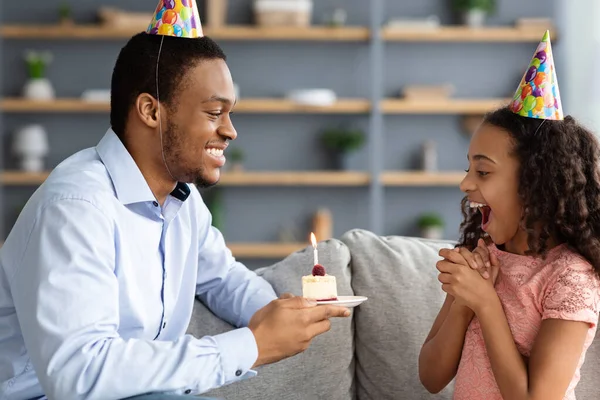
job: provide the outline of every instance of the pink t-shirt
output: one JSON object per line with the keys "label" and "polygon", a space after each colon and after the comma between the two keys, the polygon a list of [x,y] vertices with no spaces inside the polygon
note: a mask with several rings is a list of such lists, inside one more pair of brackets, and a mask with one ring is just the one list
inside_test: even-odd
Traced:
{"label": "pink t-shirt", "polygon": [[[580,368],[585,358],[585,354],[595,335],[600,304],[600,283],[590,263],[564,245],[557,246],[549,251],[546,260],[504,252],[492,245],[489,249],[497,255],[500,263],[500,271],[495,287],[501,302],[519,352],[529,358],[537,334],[544,319],[560,319],[586,322],[590,324],[583,351],[578,366],[564,398],[566,400],[575,400],[574,390],[580,378]],[[493,374],[487,353],[479,321],[476,316],[471,322],[466,333],[462,354],[455,382],[454,400],[503,400]]]}

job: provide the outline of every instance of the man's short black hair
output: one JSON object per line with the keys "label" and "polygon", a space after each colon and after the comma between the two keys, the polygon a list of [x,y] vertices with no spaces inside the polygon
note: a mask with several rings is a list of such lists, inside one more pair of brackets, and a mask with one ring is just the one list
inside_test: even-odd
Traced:
{"label": "man's short black hair", "polygon": [[[129,111],[138,96],[142,93],[148,93],[157,97],[156,76],[157,60],[161,43],[162,36],[149,34],[142,32],[132,37],[120,52],[113,71],[111,86],[111,103],[110,120],[112,129],[119,137],[123,138]],[[219,59],[226,60],[225,54],[216,42],[207,37],[193,39],[164,36],[160,58],[159,73],[160,102],[173,106],[178,88],[189,69],[202,60]]]}

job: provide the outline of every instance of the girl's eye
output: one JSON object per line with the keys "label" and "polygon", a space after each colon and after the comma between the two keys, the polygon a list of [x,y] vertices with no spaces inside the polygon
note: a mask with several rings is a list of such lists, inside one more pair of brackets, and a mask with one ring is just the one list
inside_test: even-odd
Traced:
{"label": "girl's eye", "polygon": [[[478,175],[484,177],[482,176],[487,176],[489,173],[490,172],[482,171],[477,171],[477,173]],[[468,173],[470,172],[470,169],[465,169],[465,172]]]}
{"label": "girl's eye", "polygon": [[218,117],[223,114],[220,112],[209,112],[210,115],[216,117]]}

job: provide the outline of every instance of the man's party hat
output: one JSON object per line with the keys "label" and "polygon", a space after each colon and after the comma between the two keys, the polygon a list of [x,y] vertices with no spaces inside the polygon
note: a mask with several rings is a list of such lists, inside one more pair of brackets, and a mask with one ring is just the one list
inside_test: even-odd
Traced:
{"label": "man's party hat", "polygon": [[564,117],[552,51],[549,31],[547,31],[539,44],[533,57],[521,81],[510,105],[511,110],[515,113],[521,116],[540,119],[559,120],[563,120]]}
{"label": "man's party hat", "polygon": [[159,0],[157,7],[151,22],[148,27],[147,33],[156,35],[160,35],[189,38],[197,38],[203,36],[203,32],[196,2],[196,0]]}

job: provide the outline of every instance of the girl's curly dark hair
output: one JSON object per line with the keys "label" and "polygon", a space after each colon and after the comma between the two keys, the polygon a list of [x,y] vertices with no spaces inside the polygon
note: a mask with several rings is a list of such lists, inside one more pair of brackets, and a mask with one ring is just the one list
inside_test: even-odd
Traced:
{"label": "girl's curly dark hair", "polygon": [[[599,145],[594,135],[568,115],[563,121],[548,120],[543,121],[514,114],[509,108],[505,107],[492,112],[486,115],[483,122],[506,130],[510,135],[514,144],[513,153],[520,162],[518,193],[524,212],[520,223],[528,233],[528,254],[544,256],[548,250],[547,241],[552,238],[560,243],[565,243],[589,261],[593,266],[596,272],[600,274],[600,196]],[[481,213],[469,207],[466,196],[461,204],[464,219],[460,226],[461,237],[459,245],[472,249],[476,247],[478,239],[485,236],[481,228]]]}

